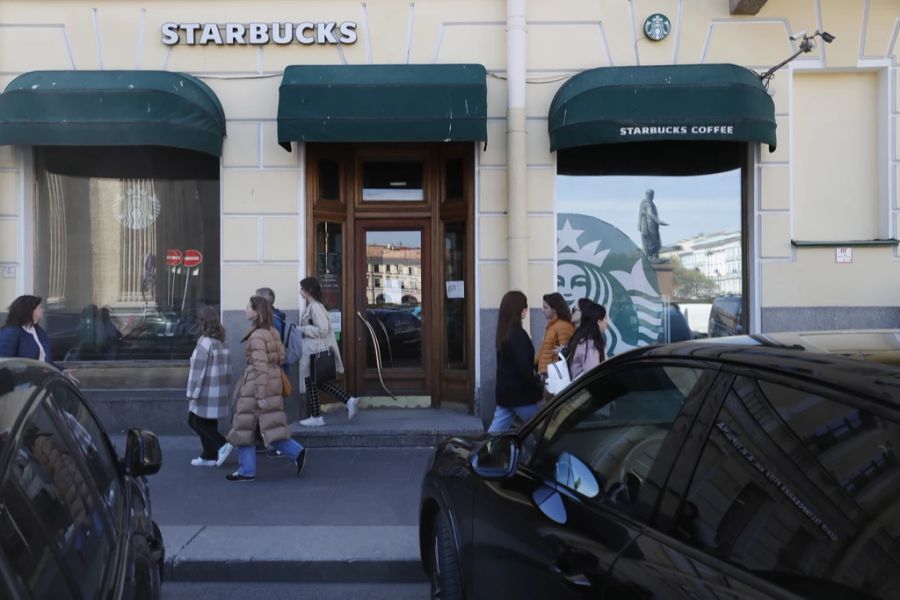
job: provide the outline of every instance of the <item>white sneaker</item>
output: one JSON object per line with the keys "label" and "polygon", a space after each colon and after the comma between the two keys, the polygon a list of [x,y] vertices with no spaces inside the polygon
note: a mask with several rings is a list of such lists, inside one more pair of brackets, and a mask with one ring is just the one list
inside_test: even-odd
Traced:
{"label": "white sneaker", "polygon": [[213,467],[217,465],[217,460],[208,460],[198,457],[191,460],[191,465],[196,466]]}
{"label": "white sneaker", "polygon": [[348,420],[352,420],[356,415],[359,409],[359,399],[355,397],[350,397],[347,402],[346,406],[348,411]]}
{"label": "white sneaker", "polygon": [[311,416],[307,418],[299,421],[300,425],[308,427],[322,426],[326,425],[322,416]]}
{"label": "white sneaker", "polygon": [[216,466],[221,466],[227,459],[233,449],[233,445],[227,442],[218,449],[218,457],[216,461]]}

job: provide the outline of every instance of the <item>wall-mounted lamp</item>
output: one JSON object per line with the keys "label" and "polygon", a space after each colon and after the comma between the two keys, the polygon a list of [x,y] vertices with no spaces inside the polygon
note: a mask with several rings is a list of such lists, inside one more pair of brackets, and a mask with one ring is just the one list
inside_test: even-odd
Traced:
{"label": "wall-mounted lamp", "polygon": [[834,35],[824,31],[817,31],[811,35],[807,35],[805,31],[801,31],[789,36],[792,41],[800,41],[797,52],[796,52],[785,60],[772,67],[765,72],[759,75],[763,85],[767,88],[776,71],[796,58],[801,54],[810,52],[816,47],[815,38],[820,37],[826,43],[830,44],[836,39]]}

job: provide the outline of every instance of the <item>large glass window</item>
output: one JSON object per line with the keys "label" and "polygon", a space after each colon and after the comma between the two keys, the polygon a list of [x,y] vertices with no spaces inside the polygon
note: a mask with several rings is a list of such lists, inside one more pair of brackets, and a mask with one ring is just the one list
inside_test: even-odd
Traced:
{"label": "large glass window", "polygon": [[742,305],[743,260],[741,168],[717,173],[679,176],[639,175],[557,175],[558,232],[557,243],[558,289],[571,305],[584,296],[604,305],[608,311],[607,349],[610,356],[643,345],[742,332],[740,312],[731,326],[712,326],[711,313],[715,300],[728,299]]}
{"label": "large glass window", "polygon": [[55,360],[101,361],[143,359],[187,359],[195,344],[195,315],[201,306],[220,304],[220,236],[218,160],[211,156],[165,148],[38,148],[35,152],[35,290],[45,301],[45,322]]}

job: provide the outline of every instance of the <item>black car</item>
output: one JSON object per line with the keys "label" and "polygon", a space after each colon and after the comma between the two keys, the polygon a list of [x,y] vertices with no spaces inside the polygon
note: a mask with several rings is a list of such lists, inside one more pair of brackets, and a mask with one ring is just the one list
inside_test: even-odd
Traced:
{"label": "black car", "polygon": [[728,295],[715,298],[711,307],[708,328],[709,337],[720,337],[736,335],[740,335],[744,333],[743,322],[743,304],[741,295]]}
{"label": "black car", "polygon": [[0,598],[159,598],[164,546],[158,525],[152,520],[149,490],[145,476],[158,472],[161,465],[161,450],[155,435],[134,428],[127,433],[125,459],[120,461],[105,431],[77,390],[56,370],[42,362],[20,359],[0,359]]}
{"label": "black car", "polygon": [[900,332],[844,333],[751,336],[688,342],[640,349],[612,358],[575,382],[516,432],[478,439],[450,438],[438,446],[422,486],[420,521],[421,556],[436,598],[830,598],[900,598],[900,368]]}

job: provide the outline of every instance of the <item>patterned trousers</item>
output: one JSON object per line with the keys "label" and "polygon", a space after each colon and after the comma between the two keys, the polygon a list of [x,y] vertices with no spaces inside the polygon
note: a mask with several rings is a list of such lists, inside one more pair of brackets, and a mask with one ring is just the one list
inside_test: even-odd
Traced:
{"label": "patterned trousers", "polygon": [[310,415],[316,417],[321,415],[320,407],[319,390],[333,395],[346,404],[350,397],[348,393],[331,382],[321,382],[316,385],[312,384],[311,379],[308,377],[304,379],[307,397],[307,402],[310,409]]}

